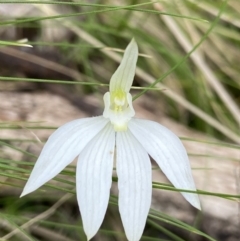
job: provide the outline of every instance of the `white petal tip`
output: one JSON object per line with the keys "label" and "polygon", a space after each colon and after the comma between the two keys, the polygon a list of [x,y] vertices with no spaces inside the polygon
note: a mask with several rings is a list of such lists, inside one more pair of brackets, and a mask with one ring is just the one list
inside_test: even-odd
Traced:
{"label": "white petal tip", "polygon": [[201,210],[201,206],[200,203],[198,203],[194,202],[196,203],[191,203],[192,206],[199,210]]}
{"label": "white petal tip", "polygon": [[131,41],[132,42],[136,43],[136,41],[134,37],[133,37]]}
{"label": "white petal tip", "polygon": [[87,237],[87,241],[90,241],[96,233],[92,234],[87,234],[85,230],[85,232]]}
{"label": "white petal tip", "polygon": [[197,209],[201,210],[201,206],[199,198],[197,194],[183,193],[182,193],[185,198],[191,205]]}
{"label": "white petal tip", "polygon": [[201,206],[199,200],[197,201],[193,204],[192,205],[197,209],[201,211]]}
{"label": "white petal tip", "polygon": [[26,188],[26,185],[20,196],[20,198],[36,190],[34,189]]}
{"label": "white petal tip", "polygon": [[27,193],[23,191],[20,196],[20,198],[26,195],[27,195]]}

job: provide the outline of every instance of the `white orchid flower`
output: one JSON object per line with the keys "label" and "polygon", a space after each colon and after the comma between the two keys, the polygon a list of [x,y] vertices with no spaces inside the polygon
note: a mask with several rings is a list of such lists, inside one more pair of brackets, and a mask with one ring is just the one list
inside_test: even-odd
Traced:
{"label": "white orchid flower", "polygon": [[[47,182],[59,173],[78,156],[76,175],[76,184],[77,198],[83,222],[84,230],[89,240],[94,236],[102,224],[109,200],[114,158],[116,156],[116,167],[118,178],[119,200],[119,209],[125,232],[129,241],[137,241],[141,238],[151,204],[152,186],[151,164],[149,155],[155,160],[161,169],[176,188],[196,191],[187,154],[185,149],[178,137],[162,125],[152,121],[133,118],[135,114],[132,104],[132,98],[129,92],[134,78],[135,71],[138,54],[138,48],[134,38],[126,49],[120,65],[110,80],[110,91],[104,95],[105,108],[102,116],[74,120],[60,127],[50,136],[41,153],[35,165],[21,196],[25,195],[35,190]],[[182,192],[184,198],[195,207],[200,209],[198,194]]]}

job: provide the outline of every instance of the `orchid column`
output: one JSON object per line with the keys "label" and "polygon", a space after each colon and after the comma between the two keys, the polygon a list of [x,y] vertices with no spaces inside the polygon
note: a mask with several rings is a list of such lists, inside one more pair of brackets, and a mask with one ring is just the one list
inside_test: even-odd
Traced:
{"label": "orchid column", "polygon": [[[96,233],[102,224],[108,204],[112,179],[112,175],[114,156],[116,156],[119,194],[119,209],[125,232],[129,241],[137,241],[141,238],[151,203],[152,189],[151,164],[149,155],[155,160],[161,169],[176,188],[196,191],[187,154],[185,149],[178,137],[162,125],[152,121],[133,118],[135,114],[132,104],[132,97],[129,92],[133,82],[138,54],[138,48],[134,38],[125,51],[121,64],[113,75],[110,81],[110,91],[104,95],[105,108],[102,116],[80,119],[69,122],[59,128],[50,136],[41,153],[35,165],[21,196],[25,195],[35,190],[54,177],[60,172],[78,156],[76,179],[77,198],[83,222],[84,230],[89,241]],[[199,196],[193,193],[181,192],[187,201],[200,210]]]}

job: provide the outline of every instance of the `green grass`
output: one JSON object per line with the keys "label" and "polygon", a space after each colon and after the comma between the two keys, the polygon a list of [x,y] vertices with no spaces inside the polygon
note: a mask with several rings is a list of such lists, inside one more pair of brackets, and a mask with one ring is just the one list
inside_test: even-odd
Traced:
{"label": "green grass", "polygon": [[[134,0],[130,1],[121,1],[119,5],[109,1],[96,1],[92,4],[78,1],[1,1],[0,6],[18,3],[23,7],[34,6],[37,10],[34,16],[0,16],[0,51],[6,51],[5,46],[13,45],[20,46],[22,38],[29,38],[28,44],[40,52],[53,49],[62,57],[55,61],[39,56],[37,64],[51,68],[57,73],[64,72],[65,78],[42,79],[34,76],[26,76],[10,71],[0,77],[0,91],[6,91],[4,86],[9,83],[16,85],[20,83],[44,83],[64,86],[67,92],[68,88],[78,94],[84,96],[90,93],[100,98],[108,88],[109,78],[116,68],[121,59],[121,53],[133,36],[139,45],[140,55],[133,88],[134,100],[146,94],[165,107],[159,110],[166,116],[197,132],[203,133],[210,140],[196,139],[191,137],[183,138],[184,141],[211,146],[239,150],[240,138],[239,80],[240,72],[239,64],[240,48],[240,5],[238,0],[226,1],[174,1],[159,1],[149,2]],[[32,122],[14,122],[2,119],[0,123],[0,185],[4,193],[0,197],[0,240],[46,240],[46,235],[50,235],[50,240],[58,240],[60,234],[71,240],[85,240],[75,196],[75,167],[68,166],[54,181],[47,184],[34,193],[20,199],[18,197],[38,156],[27,149],[27,143],[38,146],[37,138],[5,137],[1,136],[1,131],[12,131],[33,130],[44,131],[53,129],[57,126],[48,126],[43,119]],[[198,229],[198,225],[186,223],[152,208],[142,240],[186,240],[186,235],[181,236],[182,229],[190,235],[195,234],[205,240],[217,240]],[[124,235],[117,208],[117,198],[112,194],[108,211],[103,226],[95,240],[124,240]],[[240,194],[224,193],[197,190],[202,196],[215,196],[215,200],[224,199],[229,200],[229,205],[239,202]],[[201,153],[191,153],[190,156],[198,156],[207,162],[217,158],[229,165],[234,161],[239,169],[239,158],[211,154],[200,157]],[[5,39],[3,34],[11,29],[16,29],[31,36],[17,36],[13,39]],[[153,182],[153,188],[177,192],[181,191],[166,183]],[[59,33],[64,29],[68,34],[53,41],[46,33],[51,29]],[[7,155],[9,150],[22,154],[22,159],[15,160]],[[65,72],[66,63],[73,63]],[[207,171],[200,161],[199,167]],[[113,181],[117,183],[117,178],[113,176]],[[115,226],[111,221],[117,220]]]}

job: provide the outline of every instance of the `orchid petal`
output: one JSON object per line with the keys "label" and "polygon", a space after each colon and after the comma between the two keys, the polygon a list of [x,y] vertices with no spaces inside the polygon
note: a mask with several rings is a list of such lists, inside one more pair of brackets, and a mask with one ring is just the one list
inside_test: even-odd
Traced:
{"label": "orchid petal", "polygon": [[150,159],[147,153],[141,145],[132,134],[132,133],[128,131],[126,132],[118,132],[116,140],[117,154],[117,173],[118,177],[119,199],[119,208],[121,217],[126,235],[129,241],[136,241],[140,240],[145,225],[151,202],[152,188],[151,168],[151,164]]}
{"label": "orchid petal", "polygon": [[87,118],[75,120],[65,124],[59,128],[50,136],[41,153],[34,167],[26,185],[21,195],[21,197],[35,190],[47,182],[54,177],[60,172],[69,164],[74,160],[74,159],[82,150],[95,135],[107,124],[108,120],[107,120],[101,116],[99,117]]}
{"label": "orchid petal", "polygon": [[[186,151],[183,145],[177,136],[165,127],[157,123],[152,121],[136,119],[132,119],[129,123],[128,127],[133,134],[138,140],[149,154],[157,163],[160,167],[163,172],[173,184],[176,188],[196,191],[196,189],[192,175],[190,165]],[[182,194],[186,199],[189,202],[196,208],[201,209],[199,200],[198,195],[191,193],[182,192]]]}
{"label": "orchid petal", "polygon": [[112,125],[108,124],[99,134],[92,139],[80,154],[78,159],[76,175],[77,195],[78,202],[83,222],[84,230],[87,236],[88,240],[92,238],[96,233],[102,223],[107,207],[109,199],[110,193],[110,189],[112,181],[112,177],[113,163],[115,143],[115,133]]}
{"label": "orchid petal", "polygon": [[112,76],[110,82],[110,92],[113,92],[117,90],[121,90],[126,92],[128,93],[129,92],[132,85],[135,73],[137,59],[138,57],[138,48],[137,44],[133,38],[132,40],[129,44],[126,49],[122,60],[118,68]]}

